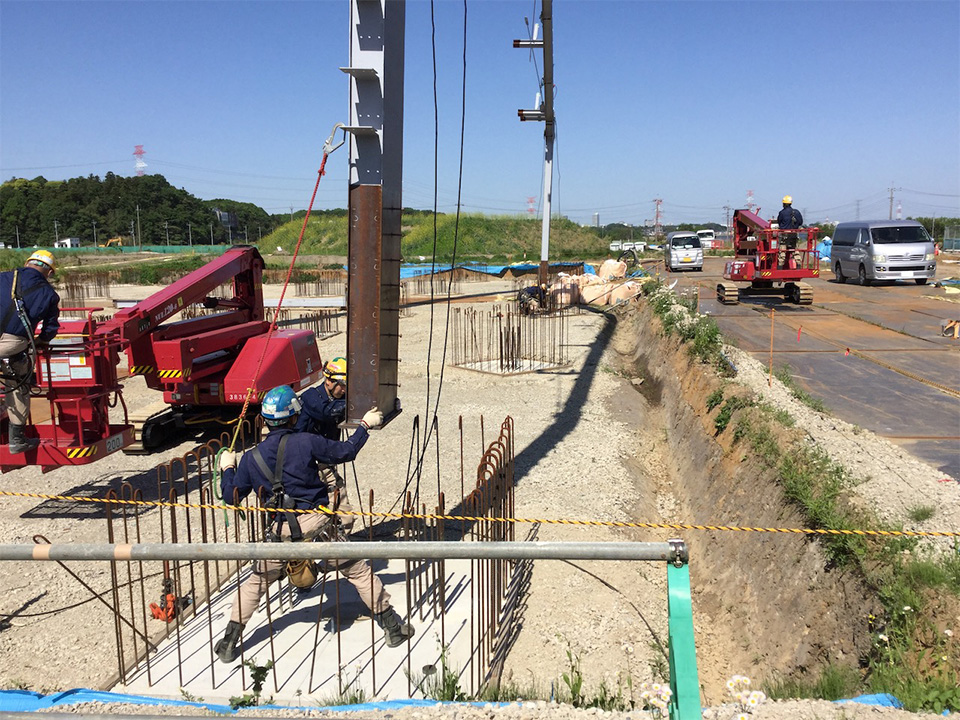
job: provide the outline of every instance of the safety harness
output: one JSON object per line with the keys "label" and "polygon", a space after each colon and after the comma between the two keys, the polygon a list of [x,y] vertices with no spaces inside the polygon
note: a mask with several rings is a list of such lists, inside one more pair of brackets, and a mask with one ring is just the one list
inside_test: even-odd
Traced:
{"label": "safety harness", "polygon": [[[16,314],[26,332],[26,337],[30,345],[30,358],[36,358],[36,346],[34,340],[34,330],[32,326],[24,304],[24,299],[43,288],[43,284],[38,283],[28,288],[21,294],[19,286],[20,278],[19,269],[14,269],[11,285],[10,303],[6,305],[0,321],[0,334],[5,333],[12,316]],[[10,361],[14,361],[22,355],[28,355],[25,351],[10,358],[0,368],[0,377],[7,386],[7,390],[12,392],[32,383],[33,375],[33,362],[28,363],[29,370],[24,374],[17,372]]]}
{"label": "safety harness", "polygon": [[251,451],[250,455],[264,477],[270,480],[271,484],[272,496],[266,506],[272,509],[268,514],[269,521],[266,533],[266,541],[271,542],[278,542],[282,540],[282,532],[284,521],[289,526],[291,542],[299,542],[304,538],[298,519],[297,513],[292,512],[296,507],[294,498],[285,493],[282,481],[283,461],[287,442],[291,434],[285,434],[280,440],[277,452],[276,466],[271,470],[264,459],[258,447]]}

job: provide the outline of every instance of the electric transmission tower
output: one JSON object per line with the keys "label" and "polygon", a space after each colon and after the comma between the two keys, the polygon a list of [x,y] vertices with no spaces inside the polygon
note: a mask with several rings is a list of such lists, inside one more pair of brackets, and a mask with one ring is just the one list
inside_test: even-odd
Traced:
{"label": "electric transmission tower", "polygon": [[139,178],[144,175],[144,170],[147,166],[143,159],[145,152],[142,145],[135,145],[135,150],[133,154],[137,159],[135,164],[136,174]]}

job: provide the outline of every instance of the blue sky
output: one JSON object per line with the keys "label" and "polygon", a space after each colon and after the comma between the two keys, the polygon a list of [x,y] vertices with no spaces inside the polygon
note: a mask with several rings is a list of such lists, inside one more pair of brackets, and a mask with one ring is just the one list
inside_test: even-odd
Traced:
{"label": "blue sky", "polygon": [[[644,223],[654,217],[654,198],[663,198],[663,222],[723,222],[725,205],[743,207],[749,189],[765,215],[775,212],[788,192],[810,221],[855,219],[888,216],[890,187],[905,216],[960,215],[960,2],[595,1],[554,0],[556,107],[558,125],[554,209],[576,221]],[[335,122],[348,120],[348,80],[338,68],[348,64],[348,5],[347,0],[303,2],[54,2],[2,0],[0,4],[0,179],[135,173],[134,145],[143,144],[147,168],[203,199],[230,197],[277,212],[304,208],[310,199],[323,142]],[[467,0],[467,96],[462,199],[464,210],[523,215],[529,196],[541,201],[543,124],[519,122],[516,110],[533,107],[538,74],[528,52],[511,47],[541,9],[534,1]],[[430,3],[408,0],[406,38],[404,205],[432,208],[434,180],[434,117]],[[435,5],[439,120],[439,210],[455,210],[459,153],[464,6],[460,1],[438,0]],[[345,207],[347,187],[347,146],[330,157],[316,207]]]}

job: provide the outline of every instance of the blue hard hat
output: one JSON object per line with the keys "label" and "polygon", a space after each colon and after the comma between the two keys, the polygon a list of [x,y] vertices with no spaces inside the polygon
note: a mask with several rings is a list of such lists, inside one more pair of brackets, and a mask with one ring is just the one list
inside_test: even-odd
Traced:
{"label": "blue hard hat", "polygon": [[287,420],[300,412],[302,407],[299,399],[293,389],[289,386],[284,385],[272,389],[265,395],[261,405],[261,414],[269,426],[282,424]]}

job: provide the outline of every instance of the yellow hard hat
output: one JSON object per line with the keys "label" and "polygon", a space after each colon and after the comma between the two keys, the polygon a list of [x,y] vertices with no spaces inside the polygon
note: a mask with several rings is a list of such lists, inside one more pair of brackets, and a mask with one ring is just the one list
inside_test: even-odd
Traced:
{"label": "yellow hard hat", "polygon": [[788,205],[792,204],[792,196],[788,195],[785,195],[782,200],[783,204]]}
{"label": "yellow hard hat", "polygon": [[47,266],[51,271],[55,270],[56,261],[52,253],[46,250],[37,250],[28,258],[27,263],[41,264]]}
{"label": "yellow hard hat", "polygon": [[345,385],[347,380],[347,360],[343,357],[335,357],[327,362],[324,366],[323,373],[326,378]]}

